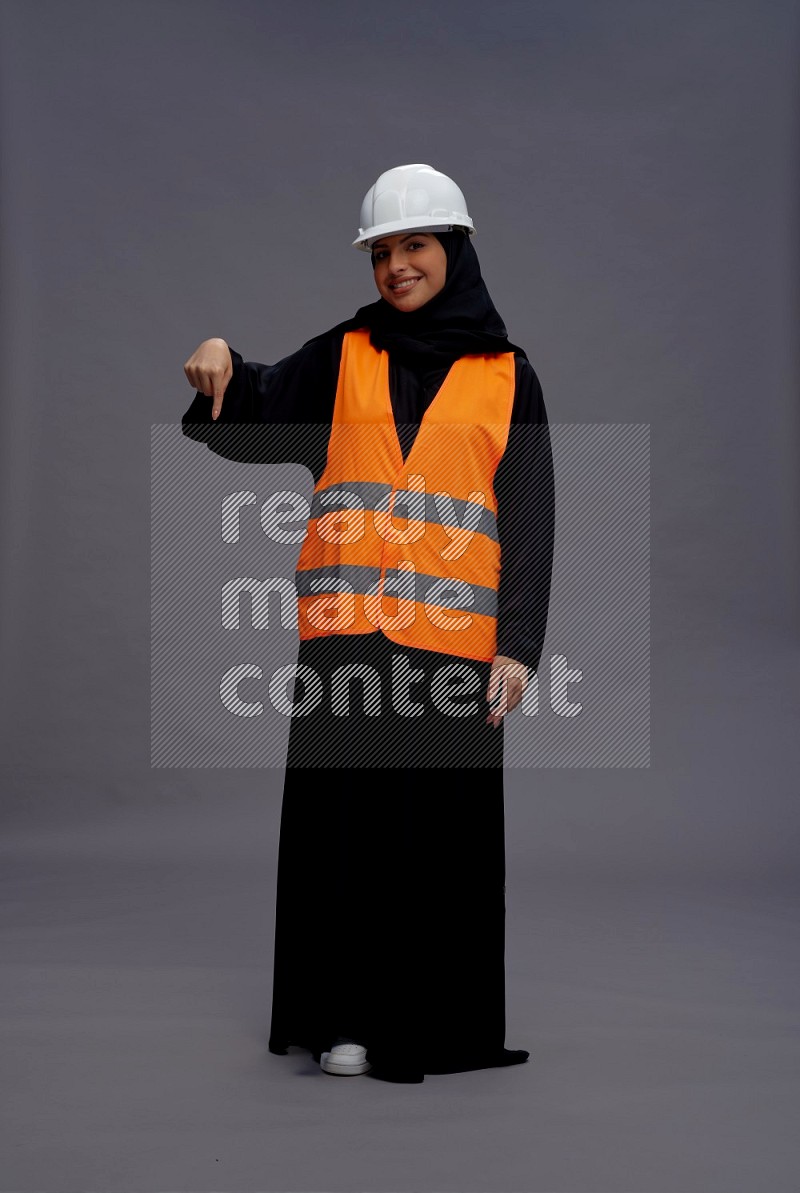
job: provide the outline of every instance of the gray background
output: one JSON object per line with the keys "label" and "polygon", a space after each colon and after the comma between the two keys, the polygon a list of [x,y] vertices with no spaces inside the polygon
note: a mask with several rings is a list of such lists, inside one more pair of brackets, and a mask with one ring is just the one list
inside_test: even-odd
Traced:
{"label": "gray background", "polygon": [[[453,4],[37,3],[2,7],[3,646],[4,1120],[2,1188],[12,1190],[479,1190],[581,1193],[774,1193],[796,1189],[797,794],[797,6],[786,2]],[[554,768],[508,774],[508,1046],[531,1048],[527,1066],[434,1078],[417,1087],[329,1080],[298,1050],[283,1058],[266,1054],[280,772],[149,769],[149,426],[178,420],[192,397],[181,367],[201,339],[221,334],[248,359],[273,361],[375,297],[367,258],[350,248],[362,193],[388,165],[424,160],[461,183],[478,227],[476,246],[494,302],[537,367],[552,421],[652,424],[652,752],[650,769]],[[206,448],[187,443],[202,470]]]}

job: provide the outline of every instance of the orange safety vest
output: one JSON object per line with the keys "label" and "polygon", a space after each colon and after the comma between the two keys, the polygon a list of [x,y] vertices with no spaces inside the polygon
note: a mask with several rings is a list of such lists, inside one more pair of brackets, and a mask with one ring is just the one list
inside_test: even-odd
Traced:
{"label": "orange safety vest", "polygon": [[468,356],[456,359],[423,417],[408,456],[404,462],[391,406],[388,353],[373,347],[367,328],[345,333],[326,466],[315,487],[307,533],[299,555],[296,577],[300,639],[381,631],[396,643],[489,662],[495,656],[500,557],[493,478],[507,441],[515,388],[514,352]]}

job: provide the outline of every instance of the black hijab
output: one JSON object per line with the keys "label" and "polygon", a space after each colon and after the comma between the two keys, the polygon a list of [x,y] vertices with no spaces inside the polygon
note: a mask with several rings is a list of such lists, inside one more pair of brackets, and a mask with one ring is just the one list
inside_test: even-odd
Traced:
{"label": "black hijab", "polygon": [[343,330],[369,327],[371,344],[380,349],[384,349],[420,375],[446,369],[462,355],[516,351],[526,357],[525,351],[509,341],[506,328],[493,303],[481,274],[479,262],[470,235],[460,231],[433,233],[443,246],[447,256],[446,280],[442,290],[420,308],[407,312],[398,310],[383,298],[360,308],[352,318],[339,325]]}

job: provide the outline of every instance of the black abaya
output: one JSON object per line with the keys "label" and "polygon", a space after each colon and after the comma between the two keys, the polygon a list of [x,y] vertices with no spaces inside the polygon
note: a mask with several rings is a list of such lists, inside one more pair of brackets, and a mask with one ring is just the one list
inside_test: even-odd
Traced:
{"label": "black abaya", "polygon": [[[505,866],[501,731],[486,724],[485,686],[490,665],[470,663],[481,676],[475,715],[438,718],[434,732],[421,726],[436,710],[430,699],[430,679],[441,666],[464,661],[434,652],[399,648],[380,632],[367,635],[329,637],[302,643],[298,662],[314,668],[329,692],[332,672],[349,662],[365,663],[383,678],[384,700],[380,716],[357,715],[359,682],[352,683],[350,717],[336,717],[326,699],[307,717],[293,719],[282,808],[270,1051],[281,1053],[292,1043],[310,1049],[317,1059],[341,1035],[363,1042],[375,1076],[398,1080],[421,1080],[424,1073],[456,1071],[510,1063],[505,1048]],[[401,653],[419,676],[411,690],[415,704],[426,705],[420,718],[395,713],[387,701],[393,659]],[[430,766],[410,765],[421,756],[430,758]],[[348,753],[355,765],[346,770]]]}

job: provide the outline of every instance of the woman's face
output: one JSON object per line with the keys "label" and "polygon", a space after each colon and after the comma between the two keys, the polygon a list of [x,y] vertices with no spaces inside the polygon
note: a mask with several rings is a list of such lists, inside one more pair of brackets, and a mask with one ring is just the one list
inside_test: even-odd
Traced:
{"label": "woman's face", "polygon": [[443,289],[446,280],[447,258],[444,247],[433,234],[411,232],[382,237],[372,245],[375,283],[382,297],[400,311],[412,311],[421,307]]}

